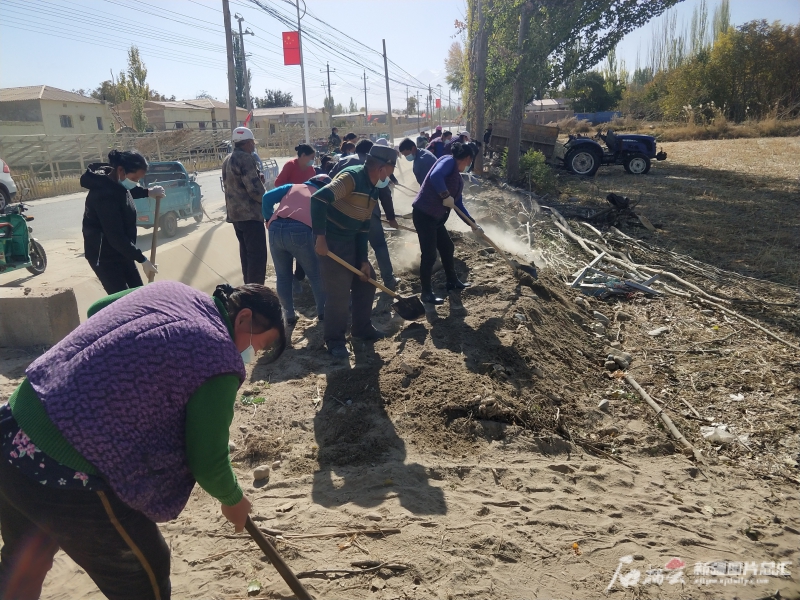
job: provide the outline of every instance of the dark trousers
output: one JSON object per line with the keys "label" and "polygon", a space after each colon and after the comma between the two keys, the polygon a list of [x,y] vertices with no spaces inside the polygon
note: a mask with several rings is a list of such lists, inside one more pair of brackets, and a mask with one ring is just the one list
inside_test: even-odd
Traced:
{"label": "dark trousers", "polygon": [[379,210],[377,212],[373,212],[370,223],[369,238],[369,242],[375,253],[377,263],[384,285],[390,289],[394,290],[397,286],[393,271],[393,267],[381,219],[381,214]]}
{"label": "dark trousers", "polygon": [[[324,330],[324,339],[329,350],[337,346],[344,346],[346,342],[346,333],[350,306],[352,303],[352,335],[356,337],[367,337],[372,331],[371,315],[376,289],[372,284],[363,281],[356,275],[327,256],[318,258],[326,296]],[[335,240],[329,237],[326,241],[330,251],[360,270],[361,264],[356,264],[356,249],[354,240],[343,241]],[[375,278],[375,271],[371,268],[371,278]]]}
{"label": "dark trousers", "polygon": [[106,293],[110,295],[131,288],[140,287],[144,285],[136,262],[132,260],[129,261],[117,261],[100,263],[99,265],[90,262],[91,267],[100,281]]}
{"label": "dark trousers", "polygon": [[239,248],[244,284],[252,283],[264,285],[266,276],[267,256],[267,242],[265,224],[261,221],[235,221],[233,224],[239,244]]}
{"label": "dark trousers", "polygon": [[417,232],[421,250],[420,281],[423,292],[432,292],[432,268],[436,261],[436,255],[438,251],[448,281],[455,281],[457,278],[454,261],[454,245],[445,227],[449,213],[440,219],[436,219],[415,208],[412,213],[413,222]]}
{"label": "dark trousers", "polygon": [[110,600],[169,599],[171,594],[170,579],[170,551],[155,523],[123,503],[111,492],[94,492],[46,487],[22,474],[5,460],[0,460],[0,528],[3,544],[0,554],[0,597],[4,600],[33,600],[39,598],[45,577],[59,548],[72,558],[93,580],[103,594]]}

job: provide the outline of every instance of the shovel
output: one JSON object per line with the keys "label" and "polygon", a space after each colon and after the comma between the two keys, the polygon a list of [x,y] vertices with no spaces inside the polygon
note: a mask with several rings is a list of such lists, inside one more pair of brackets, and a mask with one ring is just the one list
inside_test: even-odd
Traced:
{"label": "shovel", "polygon": [[[425,315],[425,309],[421,301],[417,296],[403,297],[379,283],[373,279],[369,277],[368,282],[389,295],[396,300],[392,306],[396,313],[405,320],[413,321]],[[362,272],[330,251],[328,251],[327,256],[355,274],[363,276]]]}
{"label": "shovel", "polygon": [[[535,267],[522,264],[514,260],[510,260],[506,255],[506,253],[502,250],[483,232],[479,230],[478,235],[493,248],[494,248],[497,254],[501,256],[512,270],[515,276],[518,276],[518,271],[522,271],[536,280],[538,277]],[[459,216],[465,223],[470,224],[472,221],[455,205],[454,209]]]}
{"label": "shovel", "polygon": [[277,551],[248,515],[245,528],[250,535],[259,547],[264,553],[299,600],[313,600],[312,597],[281,557]]}

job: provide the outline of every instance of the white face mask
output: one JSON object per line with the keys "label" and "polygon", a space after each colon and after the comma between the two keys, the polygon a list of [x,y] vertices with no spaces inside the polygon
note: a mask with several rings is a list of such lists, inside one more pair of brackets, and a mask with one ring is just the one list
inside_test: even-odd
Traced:
{"label": "white face mask", "polygon": [[138,183],[126,178],[127,179],[125,179],[119,182],[128,190],[132,190],[133,188],[137,187]]}
{"label": "white face mask", "polygon": [[254,360],[256,353],[252,344],[252,320],[251,322],[250,341],[250,345],[245,350],[241,352],[241,356],[243,361],[245,365],[250,364]]}

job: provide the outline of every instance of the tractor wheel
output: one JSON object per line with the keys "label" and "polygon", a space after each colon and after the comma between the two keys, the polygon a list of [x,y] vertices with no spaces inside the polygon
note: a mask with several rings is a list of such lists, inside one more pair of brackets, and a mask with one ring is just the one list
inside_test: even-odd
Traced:
{"label": "tractor wheel", "polygon": [[31,266],[27,267],[27,270],[34,275],[40,275],[46,270],[47,264],[47,259],[45,251],[39,242],[35,240],[31,240],[29,252],[30,254]]}
{"label": "tractor wheel", "polygon": [[597,153],[589,149],[583,148],[577,148],[569,151],[565,157],[564,162],[567,169],[571,172],[577,175],[586,176],[590,177],[594,175],[600,166],[600,158]]}
{"label": "tractor wheel", "polygon": [[161,230],[166,237],[170,238],[174,237],[177,233],[177,217],[173,211],[164,215],[161,219]]}
{"label": "tractor wheel", "polygon": [[198,223],[202,222],[204,216],[203,212],[201,212],[194,215],[194,220]]}
{"label": "tractor wheel", "polygon": [[649,172],[651,164],[649,158],[643,154],[639,153],[628,155],[624,160],[624,167],[627,173],[636,175],[645,174]]}

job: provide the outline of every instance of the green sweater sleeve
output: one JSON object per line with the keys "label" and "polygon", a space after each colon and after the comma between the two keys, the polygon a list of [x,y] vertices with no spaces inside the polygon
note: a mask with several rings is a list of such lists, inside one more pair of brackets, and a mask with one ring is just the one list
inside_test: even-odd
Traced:
{"label": "green sweater sleeve", "polygon": [[224,505],[233,506],[243,498],[243,492],[232,469],[229,453],[229,430],[233,417],[234,407],[240,380],[234,375],[220,375],[207,381],[192,395],[187,406],[186,427],[186,452],[190,470],[200,486]]}
{"label": "green sweater sleeve", "polygon": [[131,288],[106,296],[95,302],[91,305],[87,312],[88,319],[90,318],[95,314],[115,301],[124,296],[139,288]]}

